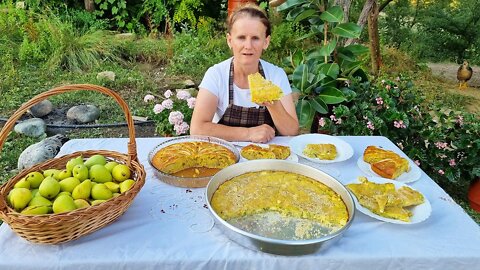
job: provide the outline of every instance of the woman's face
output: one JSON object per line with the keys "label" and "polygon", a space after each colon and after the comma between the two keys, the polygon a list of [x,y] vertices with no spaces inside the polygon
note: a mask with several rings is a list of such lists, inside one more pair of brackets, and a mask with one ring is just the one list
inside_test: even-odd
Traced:
{"label": "woman's face", "polygon": [[266,37],[266,28],[259,19],[246,16],[238,19],[232,26],[230,33],[227,34],[227,42],[233,53],[236,62],[246,65],[253,64],[258,64],[258,60],[260,59],[263,49],[267,48],[270,40],[270,36]]}

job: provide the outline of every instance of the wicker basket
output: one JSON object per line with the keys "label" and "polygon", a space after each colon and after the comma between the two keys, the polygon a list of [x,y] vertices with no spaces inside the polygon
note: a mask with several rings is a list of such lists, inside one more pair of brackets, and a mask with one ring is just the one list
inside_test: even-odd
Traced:
{"label": "wicker basket", "polygon": [[[22,105],[8,120],[0,132],[0,151],[8,135],[18,119],[31,107],[37,103],[53,95],[71,91],[85,90],[90,91],[98,91],[114,98],[124,112],[127,121],[129,134],[128,155],[112,151],[100,150],[93,150],[76,152],[38,164],[31,168],[23,170],[0,187],[0,217],[6,223],[20,236],[32,242],[50,244],[55,244],[70,241],[95,231],[114,221],[126,211],[144,184],[146,175],[144,168],[138,161],[133,120],[127,105],[123,99],[115,92],[106,88],[94,85],[82,84],[64,86],[52,89],[38,95]],[[71,158],[81,155],[86,158],[96,154],[104,155],[108,159],[128,165],[132,173],[131,178],[137,182],[126,192],[101,204],[64,213],[41,215],[24,215],[17,212],[8,205],[6,201],[7,195],[17,182],[31,172],[54,168],[65,168],[66,164]]]}

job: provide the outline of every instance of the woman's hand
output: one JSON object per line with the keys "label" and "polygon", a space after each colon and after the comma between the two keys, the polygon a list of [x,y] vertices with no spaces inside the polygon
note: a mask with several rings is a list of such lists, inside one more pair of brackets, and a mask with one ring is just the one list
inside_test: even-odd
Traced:
{"label": "woman's hand", "polygon": [[275,130],[270,126],[266,124],[262,124],[262,125],[254,127],[248,128],[248,137],[249,141],[259,143],[266,143],[275,137]]}

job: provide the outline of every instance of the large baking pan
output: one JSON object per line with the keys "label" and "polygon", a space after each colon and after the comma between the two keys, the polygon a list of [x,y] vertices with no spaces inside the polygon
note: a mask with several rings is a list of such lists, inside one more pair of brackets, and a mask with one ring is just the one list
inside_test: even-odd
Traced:
{"label": "large baking pan", "polygon": [[[281,160],[254,160],[235,164],[223,169],[213,176],[207,185],[206,190],[206,198],[208,207],[215,220],[217,226],[232,240],[248,248],[274,254],[287,255],[296,255],[307,254],[323,250],[338,240],[344,232],[351,224],[354,218],[355,210],[353,198],[347,190],[338,180],[322,171],[309,166],[293,162]],[[249,172],[262,171],[264,170],[285,171],[300,174],[314,179],[326,185],[335,191],[343,199],[348,211],[349,219],[345,226],[334,232],[314,239],[300,240],[289,240],[277,239],[261,236],[239,228],[222,219],[215,211],[210,204],[213,195],[220,185],[236,176]]]}

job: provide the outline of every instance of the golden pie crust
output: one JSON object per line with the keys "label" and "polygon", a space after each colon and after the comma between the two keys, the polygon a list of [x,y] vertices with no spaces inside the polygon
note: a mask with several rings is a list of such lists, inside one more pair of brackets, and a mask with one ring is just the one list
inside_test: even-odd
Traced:
{"label": "golden pie crust", "polygon": [[191,168],[214,168],[221,169],[236,163],[236,157],[234,153],[224,146],[214,143],[199,141],[192,141],[172,144],[161,149],[156,153],[152,159],[152,164],[159,170],[167,174],[174,174],[183,170]]}
{"label": "golden pie crust", "polygon": [[333,160],[337,157],[337,153],[336,146],[333,144],[307,144],[303,152],[304,155],[311,158],[315,158],[323,160]]}
{"label": "golden pie crust", "polygon": [[384,178],[395,179],[403,173],[409,171],[410,169],[408,160],[399,156],[399,155],[392,151],[387,150],[374,146],[368,146],[365,150],[363,156],[363,160],[371,165],[371,169],[376,173]]}
{"label": "golden pie crust", "polygon": [[255,144],[250,144],[241,149],[241,156],[248,160],[265,159],[279,159],[283,160],[290,156],[291,152],[289,147],[280,145],[272,144],[268,145],[268,149]]}

